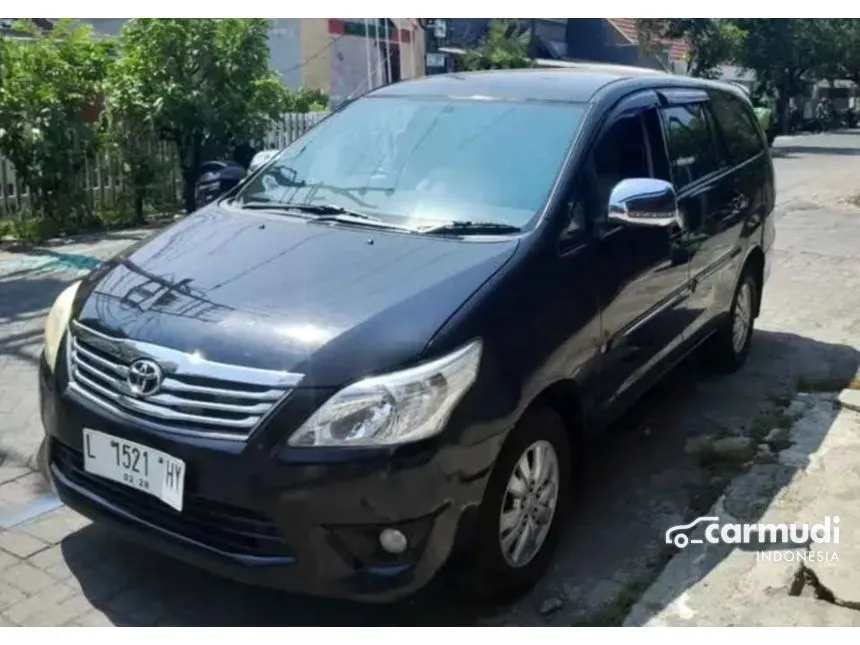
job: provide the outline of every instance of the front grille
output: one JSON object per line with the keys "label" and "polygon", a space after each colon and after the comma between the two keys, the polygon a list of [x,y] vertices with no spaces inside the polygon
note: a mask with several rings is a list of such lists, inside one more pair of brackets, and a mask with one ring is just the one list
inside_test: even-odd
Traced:
{"label": "front grille", "polygon": [[291,557],[291,552],[270,518],[256,511],[206,499],[186,492],[182,512],[178,512],[154,497],[103,478],[84,472],[82,453],[56,441],[52,442],[51,463],[69,482],[97,496],[111,505],[143,521],[180,536],[230,555],[275,558]]}
{"label": "front grille", "polygon": [[[296,374],[216,363],[182,352],[146,343],[110,337],[73,322],[67,341],[70,389],[91,402],[122,416],[143,420],[164,429],[181,434],[244,440],[278,401],[288,394],[303,376]],[[139,359],[150,359],[160,366],[163,376],[160,386],[154,393],[143,396],[133,391],[128,380],[130,364]]]}

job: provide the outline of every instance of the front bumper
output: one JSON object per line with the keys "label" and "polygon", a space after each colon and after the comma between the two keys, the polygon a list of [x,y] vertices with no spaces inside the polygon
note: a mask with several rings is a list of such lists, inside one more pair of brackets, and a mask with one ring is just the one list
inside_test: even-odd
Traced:
{"label": "front bumper", "polygon": [[[51,374],[43,358],[40,371],[41,415],[46,434],[46,470],[63,502],[92,520],[105,524],[155,550],[241,582],[311,595],[380,602],[391,601],[411,594],[426,586],[460,546],[468,543],[490,468],[483,463],[495,455],[485,444],[467,448],[436,445],[371,454],[361,451],[322,451],[289,457],[255,434],[246,442],[180,437],[132,426],[59,392],[62,378]],[[185,506],[181,514],[147,495],[83,471],[82,429],[86,427],[135,441],[179,457],[186,462]],[[406,535],[410,546],[400,557],[383,552],[377,539],[382,528],[396,528]],[[469,477],[465,463],[477,469],[477,474]]]}

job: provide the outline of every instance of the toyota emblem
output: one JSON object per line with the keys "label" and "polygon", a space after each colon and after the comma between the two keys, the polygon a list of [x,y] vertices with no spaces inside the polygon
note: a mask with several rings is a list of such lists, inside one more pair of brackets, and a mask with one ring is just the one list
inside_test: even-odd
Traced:
{"label": "toyota emblem", "polygon": [[137,396],[149,396],[154,394],[160,389],[163,377],[163,373],[161,367],[154,361],[147,359],[137,359],[130,364],[127,376],[127,382],[133,394]]}

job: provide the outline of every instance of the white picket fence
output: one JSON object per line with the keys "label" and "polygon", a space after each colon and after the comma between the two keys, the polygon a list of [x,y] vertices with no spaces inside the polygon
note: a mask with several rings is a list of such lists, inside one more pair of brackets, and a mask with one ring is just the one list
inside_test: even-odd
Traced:
{"label": "white picket fence", "polygon": [[[87,164],[80,180],[93,208],[110,208],[125,194],[121,169],[116,155],[104,153],[99,159]],[[23,217],[29,212],[30,194],[17,178],[11,162],[0,156],[0,219]],[[281,121],[274,124],[264,139],[256,144],[258,149],[280,149],[294,141],[326,116],[326,112],[294,113],[285,115]],[[168,143],[157,143],[156,155],[171,169],[155,187],[155,192],[165,204],[181,204],[181,177],[175,151]]]}

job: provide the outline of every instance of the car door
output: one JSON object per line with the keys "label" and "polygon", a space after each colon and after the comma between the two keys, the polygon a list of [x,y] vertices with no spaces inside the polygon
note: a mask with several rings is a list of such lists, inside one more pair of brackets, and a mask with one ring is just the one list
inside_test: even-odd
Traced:
{"label": "car door", "polygon": [[709,93],[711,101],[701,104],[711,116],[709,128],[718,160],[717,165],[721,170],[711,182],[713,195],[719,198],[719,203],[713,202],[703,216],[695,233],[699,236],[691,262],[691,304],[697,315],[693,332],[705,327],[728,308],[750,236],[757,230],[769,207],[769,198],[766,191],[769,167],[765,145],[755,126],[755,116],[742,99],[729,93],[715,90]]}
{"label": "car door", "polygon": [[590,158],[590,216],[593,221],[594,240],[600,260],[600,294],[603,349],[601,364],[598,412],[604,421],[609,421],[661,373],[661,368],[683,341],[683,332],[690,320],[687,304],[689,285],[688,257],[683,248],[683,231],[679,228],[631,227],[610,222],[607,217],[610,192],[618,181],[634,178],[654,178],[668,180],[670,176],[658,109],[658,95],[650,91],[628,98],[613,111],[597,139]]}

